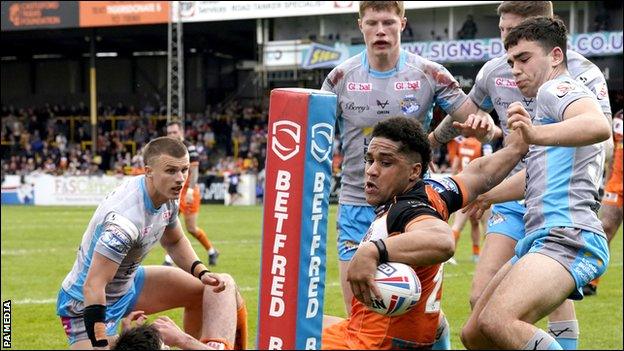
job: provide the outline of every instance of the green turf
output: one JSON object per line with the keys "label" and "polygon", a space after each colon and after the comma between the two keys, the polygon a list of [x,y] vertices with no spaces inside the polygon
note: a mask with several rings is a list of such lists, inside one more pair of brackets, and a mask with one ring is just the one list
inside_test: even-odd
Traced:
{"label": "green turf", "polygon": [[[12,300],[12,349],[67,349],[66,340],[59,320],[55,313],[55,299],[62,280],[70,269],[75,257],[75,253],[94,208],[76,207],[24,207],[2,206],[1,210],[2,284],[2,301]],[[255,347],[262,213],[261,207],[227,207],[216,205],[202,206],[198,223],[207,233],[221,253],[216,271],[230,273],[237,281],[246,300],[249,311],[249,347]],[[597,296],[589,297],[576,304],[581,331],[580,347],[586,349],[622,349],[623,314],[622,309],[622,230],[621,227],[611,247],[612,253],[610,266],[600,285]],[[460,327],[466,320],[469,312],[468,297],[474,266],[470,259],[471,255],[469,235],[464,231],[457,252],[458,266],[446,266],[442,305],[451,325],[453,348],[462,348],[459,338]],[[336,207],[332,205],[329,221],[327,283],[325,299],[325,313],[342,316],[344,312],[338,281],[334,228]],[[161,264],[164,250],[158,246],[146,259],[145,264]],[[199,243],[191,238],[192,243],[202,259],[208,260]],[[180,323],[181,310],[166,312]]]}

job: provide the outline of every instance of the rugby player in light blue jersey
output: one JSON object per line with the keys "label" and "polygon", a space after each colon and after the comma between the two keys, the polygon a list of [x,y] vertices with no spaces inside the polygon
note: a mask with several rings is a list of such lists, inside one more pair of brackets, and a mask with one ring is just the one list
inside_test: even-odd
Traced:
{"label": "rugby player in light blue jersey", "polygon": [[540,349],[562,349],[562,345],[550,335],[533,324],[551,312],[568,298],[583,299],[582,289],[585,284],[604,273],[609,261],[609,253],[605,234],[597,214],[600,204],[598,193],[604,161],[603,142],[611,137],[610,126],[593,92],[572,77],[567,69],[567,34],[564,22],[548,17],[533,17],[524,21],[509,32],[505,40],[508,61],[517,86],[524,96],[536,99],[534,117],[525,109],[522,102],[512,102],[507,111],[507,127],[512,130],[519,130],[530,147],[525,159],[526,169],[505,181],[517,184],[508,188],[512,198],[525,198],[526,213],[524,217],[526,234],[516,245],[514,257],[500,269],[479,298],[467,323],[462,332],[462,340],[467,348]]}
{"label": "rugby player in light blue jersey", "polygon": [[[104,348],[115,339],[119,322],[126,315],[135,309],[150,314],[179,307],[184,307],[184,329],[195,338],[218,339],[233,346],[236,321],[236,294],[234,281],[228,274],[211,274],[199,259],[182,230],[178,217],[178,198],[189,171],[189,157],[186,146],[179,140],[163,136],[153,140],[145,146],[143,153],[146,166],[144,175],[131,178],[107,195],[96,210],[82,239],[73,268],[63,281],[57,300],[57,311],[72,349]],[[140,266],[141,262],[159,241],[180,268],[158,266]],[[212,308],[211,313],[202,315],[203,301]],[[205,288],[209,294],[207,299],[202,300]],[[224,336],[227,324],[233,327]]]}
{"label": "rugby player in light blue jersey", "polygon": [[[525,213],[524,199],[496,204],[492,207],[482,251],[474,275],[471,290],[470,302],[473,307],[487,285],[499,269],[513,256],[515,244],[525,236],[523,217]],[[489,112],[495,110],[499,116],[501,128],[505,137],[510,133],[507,127],[507,109],[512,102],[519,101],[531,116],[535,115],[536,103],[534,97],[525,97],[517,86],[505,55],[490,60],[481,69],[476,77],[475,84],[469,94],[470,99],[482,109]],[[567,65],[569,74],[590,89],[596,96],[606,118],[611,120],[611,112],[606,81],[599,68],[581,55],[573,51],[567,51]],[[502,40],[505,40],[507,33],[526,18],[537,16],[553,17],[553,9],[551,1],[503,1],[497,9],[500,17],[499,26]],[[567,301],[549,316],[548,331],[567,349],[576,349],[578,344],[579,327],[572,301]],[[453,135],[451,118],[447,116],[434,133],[439,135],[435,138],[445,142],[448,135]],[[492,194],[486,193],[478,198],[484,201],[483,207],[489,207],[490,203],[485,203]],[[510,176],[524,168],[524,162],[520,162],[510,174]],[[611,146],[606,146],[606,150],[611,150]]]}

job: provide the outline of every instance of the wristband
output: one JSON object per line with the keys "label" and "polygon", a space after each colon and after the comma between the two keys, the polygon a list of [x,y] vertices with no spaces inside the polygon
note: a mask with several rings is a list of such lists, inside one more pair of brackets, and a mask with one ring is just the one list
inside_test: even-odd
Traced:
{"label": "wristband", "polygon": [[377,248],[379,255],[379,261],[378,263],[380,264],[388,262],[388,254],[386,246],[383,240],[379,239],[374,241],[373,242]]}
{"label": "wristband", "polygon": [[98,304],[85,307],[84,312],[84,317],[83,317],[87,334],[93,347],[104,347],[108,346],[108,340],[106,336],[105,315],[106,317],[106,306]]}
{"label": "wristband", "polygon": [[197,261],[194,261],[190,269],[191,276],[192,275],[194,275],[194,270],[197,265],[202,264],[203,264],[203,262],[199,260],[195,260]]}
{"label": "wristband", "polygon": [[207,269],[206,269],[202,271],[201,271],[198,276],[199,277],[197,277],[200,281],[202,277],[204,274],[211,272]]}

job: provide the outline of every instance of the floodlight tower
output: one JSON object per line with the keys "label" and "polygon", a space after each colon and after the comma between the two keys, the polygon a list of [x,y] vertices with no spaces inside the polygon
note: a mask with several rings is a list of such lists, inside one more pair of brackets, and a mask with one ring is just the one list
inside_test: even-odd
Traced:
{"label": "floodlight tower", "polygon": [[181,1],[172,1],[170,8],[170,14],[168,24],[168,55],[167,90],[167,123],[174,119],[184,122],[185,116],[184,99],[185,101],[184,82],[184,61],[183,38],[183,28],[181,12]]}

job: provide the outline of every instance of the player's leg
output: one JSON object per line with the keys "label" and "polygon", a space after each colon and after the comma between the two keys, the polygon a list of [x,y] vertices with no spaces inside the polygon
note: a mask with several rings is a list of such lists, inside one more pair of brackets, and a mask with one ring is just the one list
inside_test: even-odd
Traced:
{"label": "player's leg", "polygon": [[477,321],[480,314],[492,295],[494,291],[512,268],[511,262],[507,262],[498,270],[483,290],[478,300],[476,300],[473,306],[467,322],[463,327],[461,333],[461,340],[464,346],[468,349],[497,349],[496,345],[494,344],[479,330]]}
{"label": "player's leg", "polygon": [[516,201],[493,206],[491,215],[488,221],[488,226],[479,259],[476,266],[471,288],[470,305],[473,307],[489,282],[503,265],[514,256],[514,249],[518,241],[524,237],[524,207]]}
{"label": "player's leg", "polygon": [[579,326],[578,321],[576,317],[574,304],[572,300],[567,299],[549,315],[548,318],[549,320],[547,328],[548,334],[555,339],[561,345],[563,349],[570,350],[578,350]]}
{"label": "player's leg", "polygon": [[564,301],[574,291],[575,283],[573,278],[563,265],[553,259],[544,255],[535,253],[529,253],[516,262],[505,278],[500,283],[479,315],[477,322],[479,330],[490,340],[499,347],[507,349],[525,349],[529,343],[543,349],[558,349],[555,339],[533,325],[537,321],[552,311]]}
{"label": "player's leg", "polygon": [[[622,181],[620,180],[614,181],[613,176],[607,184],[605,191],[605,195],[603,199],[600,215],[602,225],[607,237],[608,243],[610,243],[615,236],[620,225],[622,224],[624,199],[622,195]],[[596,294],[599,281],[599,279],[595,279],[584,287],[584,295],[589,296]]]}
{"label": "player's leg", "polygon": [[247,322],[248,314],[245,301],[244,300],[237,288],[236,297],[237,314],[236,315],[236,337],[234,345],[234,350],[246,350],[247,348],[248,326]]}
{"label": "player's leg", "polygon": [[[452,231],[455,241],[455,245],[457,246],[462,231],[469,216],[459,211],[458,211],[453,214],[453,223],[451,227]],[[452,257],[446,262],[452,265],[457,265],[457,261],[456,261],[455,257]]]}
{"label": "player's leg", "polygon": [[348,266],[351,259],[357,249],[360,242],[368,230],[370,225],[375,217],[374,209],[370,206],[339,205],[337,217],[337,240],[340,278],[342,292],[346,311],[349,317],[351,309],[351,303],[353,296],[350,286],[346,279]]}
{"label": "player's leg", "polygon": [[479,221],[476,220],[471,218],[470,221],[471,229],[472,251],[472,262],[477,263],[479,258],[480,252],[480,237],[481,237]]}
{"label": "player's leg", "polygon": [[606,239],[599,234],[572,228],[554,227],[547,230],[537,231],[519,242],[515,252],[521,258],[493,294],[478,320],[479,329],[501,348],[515,348],[539,346],[555,348],[562,347],[553,337],[531,325],[547,314],[552,312],[568,298],[582,299],[582,288],[588,281],[603,274],[609,261],[609,255]]}
{"label": "player's leg", "polygon": [[205,285],[198,279],[178,268],[158,266],[146,266],[143,286],[137,301],[132,310],[143,310],[147,314],[151,314],[179,307],[184,307],[184,331],[196,338],[200,337],[202,322],[202,305],[204,302],[204,289]]}
{"label": "player's leg", "polygon": [[216,265],[218,255],[217,251],[209,240],[203,229],[197,226],[197,219],[201,202],[201,198],[198,185],[193,191],[193,202],[185,208],[184,215],[184,220],[187,231],[197,239],[208,253],[209,265]]}
{"label": "player's leg", "polygon": [[461,231],[462,231],[469,217],[468,215],[460,211],[458,211],[454,213],[454,218],[453,223],[451,227],[455,240],[456,246],[461,235]]}
{"label": "player's leg", "polygon": [[237,326],[237,289],[233,278],[227,274],[220,274],[221,279],[225,282],[225,290],[219,293],[214,293],[209,285],[204,288],[203,299],[203,315],[201,337],[200,341],[205,343],[210,342],[217,342],[222,343],[231,349],[235,343]]}

